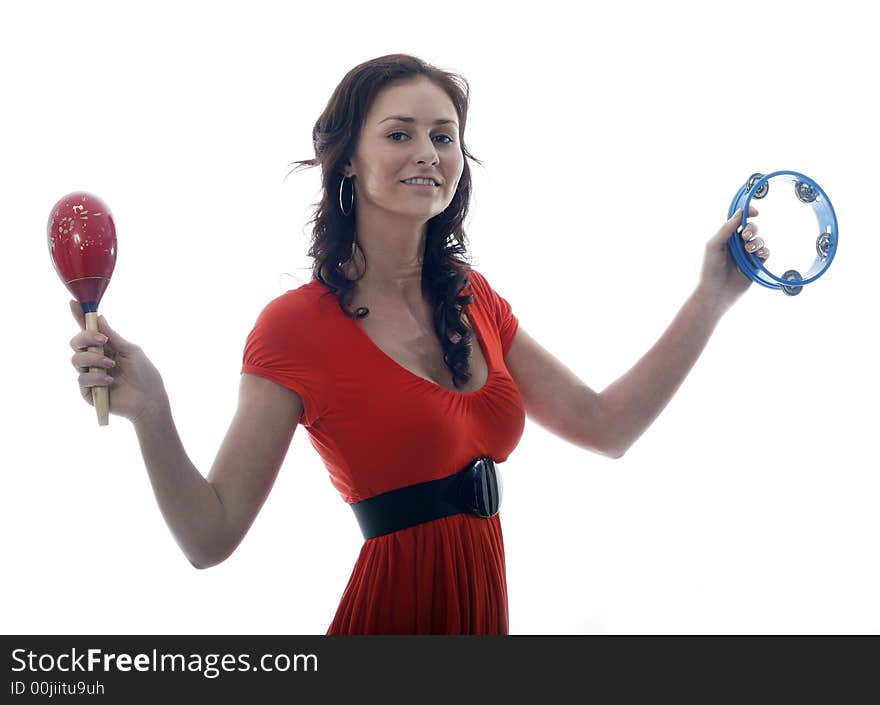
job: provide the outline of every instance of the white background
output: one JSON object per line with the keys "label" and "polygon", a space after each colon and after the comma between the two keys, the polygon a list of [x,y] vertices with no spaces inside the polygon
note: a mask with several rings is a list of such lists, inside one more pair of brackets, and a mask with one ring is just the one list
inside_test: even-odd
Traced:
{"label": "white background", "polygon": [[[206,476],[235,411],[244,341],[263,305],[282,292],[282,271],[307,279],[308,220],[320,195],[317,168],[285,177],[291,160],[312,158],[311,129],[338,82],[356,64],[388,53],[407,52],[466,77],[472,90],[466,142],[487,167],[472,164],[475,196],[466,226],[475,265],[511,304],[524,329],[598,392],[626,373],[661,336],[698,281],[705,244],[726,219],[729,202],[750,173],[789,169],[808,174],[828,192],[839,218],[840,247],[830,271],[793,298],[754,284],[720,322],[700,359],[666,409],[620,461],[589,454],[530,422],[505,466],[502,520],[507,551],[511,633],[879,633],[880,629],[876,440],[877,167],[876,38],[855,3],[741,2],[721,8],[701,3],[475,3],[186,3],[36,2],[0,9],[0,58],[3,68],[2,165],[5,408],[2,442],[0,625],[5,633],[325,633],[363,542],[353,516],[333,488],[304,428],[298,429],[273,491],[241,547],[221,566],[197,572],[179,550],[158,510],[130,422],[115,416],[103,429],[79,394],[68,341],[78,331],[46,247],[45,225],[53,203],[75,189],[96,193],[112,207],[120,254],[100,311],[119,332],[141,346],[163,375],[180,435],[195,466]],[[809,262],[815,237],[805,232],[801,245]],[[792,265],[771,256],[768,267],[779,274]]]}

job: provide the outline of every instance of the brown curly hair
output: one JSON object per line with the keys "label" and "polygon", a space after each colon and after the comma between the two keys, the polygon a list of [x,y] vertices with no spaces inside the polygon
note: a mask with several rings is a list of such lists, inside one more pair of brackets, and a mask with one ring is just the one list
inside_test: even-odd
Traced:
{"label": "brown curly hair", "polygon": [[422,291],[432,307],[434,327],[444,351],[444,362],[452,373],[454,386],[461,387],[470,380],[469,363],[473,334],[464,319],[466,307],[473,302],[473,295],[459,296],[460,292],[470,284],[465,232],[463,223],[468,211],[472,187],[468,159],[484,164],[467,151],[464,139],[469,100],[469,84],[462,76],[438,68],[408,54],[390,54],[362,63],[349,71],[336,88],[313,128],[314,159],[290,162],[299,168],[322,166],[322,196],[309,223],[314,223],[308,255],[314,259],[311,275],[330,289],[325,295],[336,294],[341,310],[350,317],[359,319],[369,315],[369,308],[359,307],[354,313],[349,308],[357,280],[350,280],[345,273],[345,265],[354,257],[356,236],[354,218],[341,212],[337,199],[343,174],[341,168],[356,146],[365,117],[377,93],[388,84],[400,80],[425,76],[448,94],[458,114],[461,147],[465,162],[455,195],[446,209],[428,221],[422,276]]}

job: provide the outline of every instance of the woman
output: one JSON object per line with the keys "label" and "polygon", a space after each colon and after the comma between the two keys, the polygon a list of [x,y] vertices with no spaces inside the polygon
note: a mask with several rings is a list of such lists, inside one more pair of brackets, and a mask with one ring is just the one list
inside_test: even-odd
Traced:
{"label": "woman", "polygon": [[[91,386],[111,385],[111,412],[132,420],[161,511],[182,550],[197,569],[223,562],[241,542],[271,489],[299,421],[305,426],[343,499],[352,506],[366,539],[328,634],[509,633],[505,565],[495,472],[520,440],[526,414],[567,441],[610,458],[620,458],[663,409],[700,354],[719,318],[752,283],[735,266],[725,246],[739,219],[731,218],[707,244],[700,283],[664,336],[629,373],[598,395],[520,328],[508,302],[459,256],[466,253],[463,224],[472,190],[464,138],[468,107],[468,82],[407,55],[390,55],[356,66],[340,83],[312,132],[316,158],[296,164],[322,167],[323,197],[317,208],[310,255],[315,259],[312,281],[271,301],[261,313],[245,343],[238,410],[207,479],[190,463],[177,433],[161,377],[140,348],[124,339],[100,317],[100,333],[82,331],[71,340],[82,396],[91,403]],[[763,260],[768,254],[751,223],[742,236]],[[97,342],[106,343],[107,359],[86,350]],[[72,312],[83,327],[80,306],[71,301]],[[87,371],[89,365],[106,368],[109,374]],[[475,497],[486,505],[462,507]]]}

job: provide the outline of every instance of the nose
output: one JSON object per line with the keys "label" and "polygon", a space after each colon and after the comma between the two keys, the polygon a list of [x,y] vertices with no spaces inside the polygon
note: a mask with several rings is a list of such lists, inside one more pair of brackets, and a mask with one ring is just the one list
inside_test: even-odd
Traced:
{"label": "nose", "polygon": [[417,163],[422,164],[427,162],[432,165],[436,165],[439,161],[436,146],[429,137],[425,148],[420,148],[417,152]]}

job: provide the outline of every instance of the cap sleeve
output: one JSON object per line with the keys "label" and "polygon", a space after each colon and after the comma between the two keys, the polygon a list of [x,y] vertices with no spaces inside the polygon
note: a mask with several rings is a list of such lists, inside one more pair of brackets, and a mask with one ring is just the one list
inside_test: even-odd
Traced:
{"label": "cap sleeve", "polygon": [[243,355],[241,372],[261,376],[296,392],[301,397],[304,409],[301,421],[307,428],[321,416],[316,380],[320,368],[320,358],[314,336],[315,328],[309,324],[305,301],[293,290],[273,300],[262,310],[246,340]]}
{"label": "cap sleeve", "polygon": [[478,294],[482,293],[485,308],[495,322],[501,344],[503,356],[506,356],[509,349],[513,342],[518,326],[518,320],[512,311],[512,307],[508,301],[494,290],[483,275],[475,270],[470,270],[469,276],[475,283],[478,288]]}

